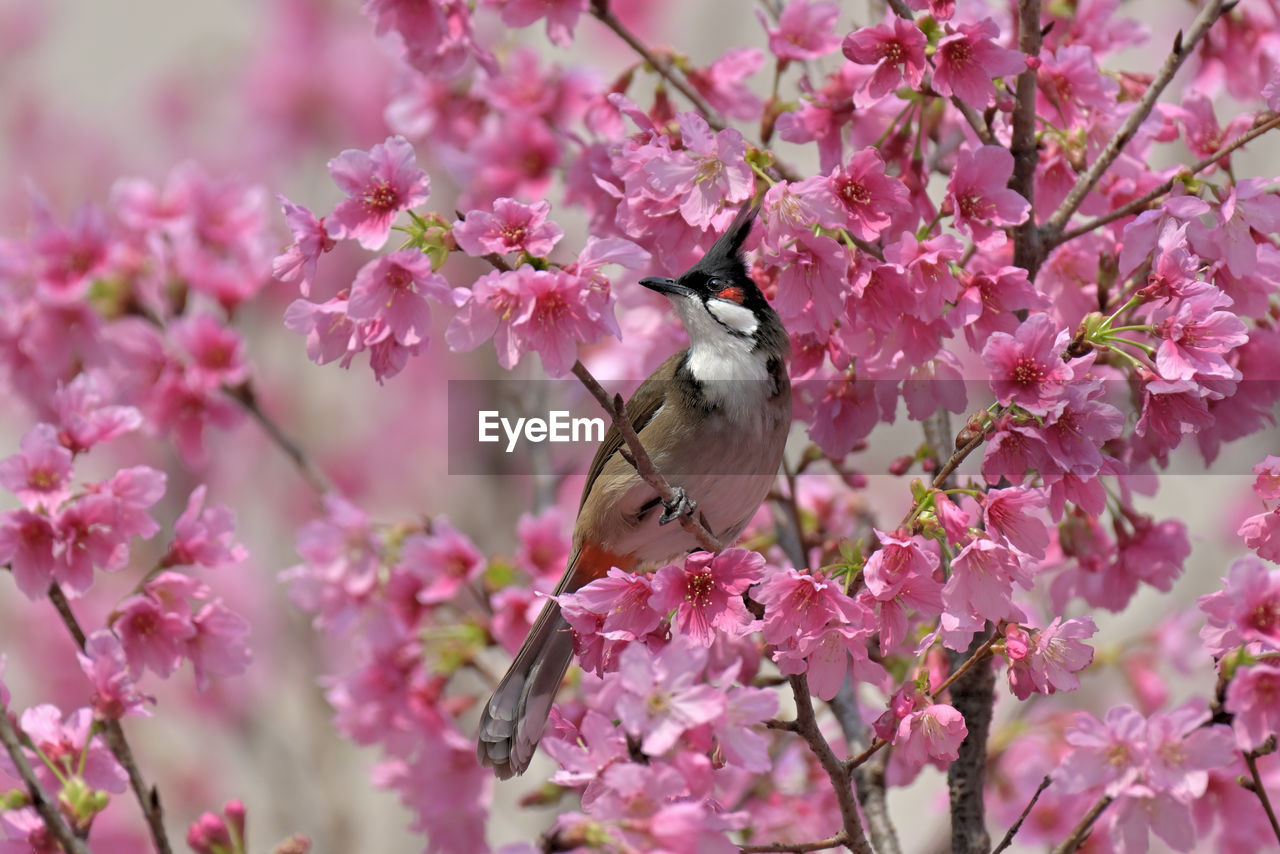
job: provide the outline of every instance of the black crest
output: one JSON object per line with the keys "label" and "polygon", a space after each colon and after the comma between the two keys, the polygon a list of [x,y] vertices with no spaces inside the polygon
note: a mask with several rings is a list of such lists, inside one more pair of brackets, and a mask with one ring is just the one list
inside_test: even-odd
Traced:
{"label": "black crest", "polygon": [[701,273],[706,278],[714,277],[735,282],[749,279],[742,253],[742,247],[750,232],[759,210],[759,206],[749,203],[742,207],[728,228],[715,242],[703,257],[681,279],[692,278],[691,274]]}

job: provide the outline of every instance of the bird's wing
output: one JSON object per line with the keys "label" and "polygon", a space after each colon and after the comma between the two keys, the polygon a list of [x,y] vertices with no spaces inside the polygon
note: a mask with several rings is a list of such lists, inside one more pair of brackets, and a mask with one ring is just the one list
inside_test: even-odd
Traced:
{"label": "bird's wing", "polygon": [[[625,405],[625,414],[638,435],[652,419],[662,405],[677,367],[686,356],[688,350],[682,350],[669,358],[641,384]],[[591,463],[579,506],[580,511],[601,472],[608,461],[623,445],[623,438],[615,426],[611,424]]]}

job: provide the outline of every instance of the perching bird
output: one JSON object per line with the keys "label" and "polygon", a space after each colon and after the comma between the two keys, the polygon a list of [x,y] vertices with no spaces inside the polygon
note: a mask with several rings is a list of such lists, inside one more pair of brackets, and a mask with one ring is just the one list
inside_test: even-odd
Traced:
{"label": "perching bird", "polygon": [[[764,500],[778,472],[792,416],[791,391],[785,362],[790,342],[779,318],[747,272],[741,248],[750,231],[757,210],[745,207],[702,259],[678,279],[645,278],[641,284],[668,297],[688,332],[691,346],[667,359],[634,393],[625,411],[652,461],[682,499],[667,507],[622,455],[623,441],[616,428],[611,427],[594,457],[582,495],[568,567],[555,592],[570,593],[616,568],[639,572],[664,565],[700,547],[696,538],[675,521],[691,502],[721,544],[732,545]],[[481,715],[477,756],[503,780],[526,770],[546,724],[554,697],[573,657],[573,632],[552,600],[544,608]]]}

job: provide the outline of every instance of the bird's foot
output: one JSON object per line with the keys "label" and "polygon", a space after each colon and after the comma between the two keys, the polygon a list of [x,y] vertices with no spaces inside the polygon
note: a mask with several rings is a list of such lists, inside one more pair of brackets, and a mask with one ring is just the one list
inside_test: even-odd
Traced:
{"label": "bird's foot", "polygon": [[676,486],[672,488],[674,494],[671,501],[663,501],[664,513],[658,520],[660,525],[665,525],[686,515],[692,516],[697,506],[696,502],[689,498],[685,490],[681,486]]}

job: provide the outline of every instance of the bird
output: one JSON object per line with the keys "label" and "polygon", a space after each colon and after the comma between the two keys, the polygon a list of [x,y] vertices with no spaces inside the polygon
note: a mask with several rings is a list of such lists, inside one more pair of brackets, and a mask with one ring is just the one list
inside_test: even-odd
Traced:
{"label": "bird", "polygon": [[[788,371],[789,339],[780,319],[748,272],[742,251],[758,209],[748,203],[698,262],[676,279],[658,277],[642,278],[640,284],[667,297],[688,333],[689,347],[672,355],[639,386],[624,408],[648,456],[673,488],[675,499],[666,504],[623,455],[624,442],[615,425],[606,432],[589,468],[574,529],[568,566],[553,595],[570,593],[617,567],[630,573],[655,569],[701,547],[693,534],[673,522],[696,507],[706,528],[722,545],[732,545],[755,514],[776,479],[793,415]],[[477,759],[503,780],[524,772],[531,761],[574,652],[573,633],[554,598],[549,598],[508,670],[481,711]]]}

